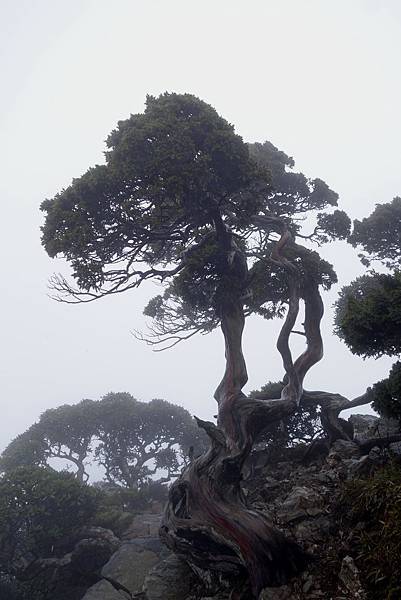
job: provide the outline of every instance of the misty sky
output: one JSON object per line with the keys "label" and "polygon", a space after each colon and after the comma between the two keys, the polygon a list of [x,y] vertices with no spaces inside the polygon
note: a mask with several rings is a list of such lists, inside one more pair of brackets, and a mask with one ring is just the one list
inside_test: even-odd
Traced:
{"label": "misty sky", "polygon": [[[47,297],[47,280],[54,271],[69,272],[63,260],[51,261],[40,246],[41,200],[50,197],[103,158],[104,140],[118,120],[143,110],[145,97],[168,91],[193,93],[214,106],[248,142],[269,140],[295,158],[297,169],[312,177],[322,177],[340,196],[340,205],[353,219],[368,215],[376,203],[388,202],[401,192],[401,5],[398,0],[201,0],[0,0],[1,130],[1,350],[0,371],[3,406],[0,449],[32,423],[45,409],[87,398],[98,399],[109,391],[128,391],[141,400],[159,397],[182,405],[203,418],[210,418],[216,410],[212,395],[224,368],[222,339],[218,331],[157,355],[132,337],[131,330],[145,328],[142,307],[160,289],[150,284],[132,292],[83,306],[66,306]],[[310,372],[305,387],[335,391],[352,397],[388,373],[389,359],[363,361],[353,356],[332,333],[332,305],[341,286],[364,272],[353,249],[342,242],[325,248],[323,255],[336,265],[340,284],[324,297],[327,309],[324,321],[325,359]],[[244,346],[249,372],[248,391],[283,375],[274,343],[279,325],[252,319],[247,324]]]}

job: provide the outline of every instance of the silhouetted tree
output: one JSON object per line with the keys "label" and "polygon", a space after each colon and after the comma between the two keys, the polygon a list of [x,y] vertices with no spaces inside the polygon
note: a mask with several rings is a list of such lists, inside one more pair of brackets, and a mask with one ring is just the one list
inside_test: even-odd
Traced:
{"label": "silhouetted tree", "polygon": [[[270,143],[246,145],[233,129],[212,107],[190,95],[164,94],[158,98],[148,97],[145,112],[120,122],[107,141],[106,165],[94,167],[60,193],[41,205],[47,219],[43,228],[43,243],[50,256],[62,255],[71,263],[75,287],[58,275],[51,282],[56,298],[69,302],[83,302],[134,288],[150,278],[165,283],[166,291],[149,302],[144,312],[153,319],[152,332],[144,339],[158,348],[168,347],[195,334],[221,326],[225,342],[226,372],[214,395],[218,404],[218,425],[197,420],[212,442],[207,453],[192,461],[171,488],[161,533],[168,546],[191,562],[200,574],[205,569],[228,576],[248,574],[255,597],[263,587],[282,583],[304,566],[305,556],[297,546],[272,527],[265,515],[248,507],[241,491],[241,469],[259,433],[270,424],[294,414],[304,396],[303,377],[322,356],[320,323],[324,311],[319,288],[328,289],[336,279],[333,268],[315,252],[297,242],[307,237],[308,243],[347,238],[351,221],[342,211],[334,210],[338,196],[320,179],[312,180],[292,171],[293,160]],[[248,377],[240,343],[246,316],[255,312],[266,318],[285,316],[277,344],[285,371],[284,386],[275,400],[248,399],[241,391]],[[310,400],[325,407],[331,416],[325,423],[336,436],[346,435],[338,424],[338,412],[354,404],[335,394],[317,392],[309,394]],[[304,352],[294,360],[288,341],[297,321],[301,300],[306,308],[301,332],[307,345]],[[303,218],[312,212],[316,222],[311,234],[301,228]]]}
{"label": "silhouetted tree", "polygon": [[0,461],[0,467],[4,470],[9,470],[18,466],[29,465],[43,466],[48,463],[49,459],[55,458],[62,459],[69,465],[73,465],[77,479],[82,482],[88,478],[85,468],[85,462],[92,451],[91,444],[94,435],[95,419],[94,409],[96,402],[89,400],[84,400],[75,405],[63,405],[57,408],[46,410],[41,416],[38,422],[33,425],[25,432],[16,437],[3,452]]}
{"label": "silhouetted tree", "polygon": [[159,468],[167,471],[166,481],[177,475],[187,459],[190,445],[198,445],[198,452],[202,452],[205,442],[200,434],[193,418],[185,409],[165,401],[155,399],[148,403],[137,402],[129,393],[109,393],[97,404],[96,437],[99,442],[95,451],[96,460],[104,467],[107,481],[130,488],[142,487]]}
{"label": "silhouetted tree", "polygon": [[108,393],[101,401],[84,400],[74,405],[65,405],[45,411],[37,422],[13,440],[4,451],[0,459],[0,470],[7,471],[22,466],[52,466],[54,458],[63,459],[68,465],[74,467],[76,478],[81,482],[89,478],[85,468],[87,462],[96,462],[104,467],[106,481],[127,487],[140,487],[161,468],[165,471],[164,481],[171,481],[188,461],[191,446],[197,455],[205,449],[205,434],[196,426],[196,422],[184,408],[165,401],[155,399],[148,403],[139,402],[129,393]]}

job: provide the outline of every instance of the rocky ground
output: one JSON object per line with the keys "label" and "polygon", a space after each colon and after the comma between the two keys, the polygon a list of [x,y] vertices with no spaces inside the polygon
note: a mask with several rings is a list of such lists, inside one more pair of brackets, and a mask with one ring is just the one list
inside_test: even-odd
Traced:
{"label": "rocky ground", "polygon": [[[356,565],[351,532],[342,518],[340,489],[343,481],[368,474],[380,466],[388,457],[387,451],[374,447],[362,457],[358,443],[349,441],[336,441],[328,453],[319,453],[308,462],[302,462],[293,454],[271,464],[258,460],[257,467],[250,468],[248,478],[244,483],[244,490],[250,504],[266,513],[275,525],[300,544],[311,557],[310,566],[299,579],[284,587],[264,589],[259,600],[365,600],[367,596],[362,584],[363,578]],[[98,528],[88,529],[76,545],[73,552],[51,565],[42,565],[47,578],[66,583],[70,577],[76,583],[68,595],[56,594],[58,600],[174,600],[224,600],[230,598],[230,591],[221,592],[220,596],[208,596],[207,591],[200,589],[196,578],[186,564],[170,553],[161,543],[158,537],[160,514],[138,514],[120,540],[112,532]],[[352,416],[357,438],[390,435],[389,425],[369,416]],[[82,582],[81,587],[76,587],[77,580]]]}

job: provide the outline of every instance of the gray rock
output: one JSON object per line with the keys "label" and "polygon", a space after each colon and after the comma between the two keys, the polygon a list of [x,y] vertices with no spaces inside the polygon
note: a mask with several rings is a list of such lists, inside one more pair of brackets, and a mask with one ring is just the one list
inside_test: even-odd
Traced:
{"label": "gray rock", "polygon": [[346,556],[342,562],[341,569],[339,574],[339,578],[341,583],[344,590],[350,594],[350,598],[357,600],[365,600],[366,594],[363,589],[360,579],[359,570],[356,565],[352,557]]}
{"label": "gray rock", "polygon": [[360,415],[358,414],[350,416],[349,421],[354,425],[354,434],[356,439],[362,441],[376,437],[387,437],[399,433],[400,429],[398,421],[394,419],[389,419],[372,415]]}
{"label": "gray rock", "polygon": [[81,533],[81,539],[97,539],[107,543],[115,551],[119,546],[121,542],[120,541],[111,530],[105,528],[99,527],[88,527],[83,529]]}
{"label": "gray rock", "polygon": [[379,421],[379,417],[373,415],[365,414],[354,414],[349,417],[348,421],[353,425],[354,429],[354,437],[359,440],[364,440],[373,437],[373,433],[377,426]]}
{"label": "gray rock", "polygon": [[82,600],[124,600],[124,596],[117,591],[109,582],[105,580],[101,580],[89,589],[86,593]]}
{"label": "gray rock", "polygon": [[190,594],[197,582],[194,574],[186,564],[175,555],[171,555],[165,560],[161,562],[152,569],[146,578],[144,588],[148,600],[183,600]]}
{"label": "gray rock", "polygon": [[385,462],[382,451],[379,447],[375,447],[370,450],[369,455],[362,456],[359,460],[355,461],[350,461],[348,465],[348,471],[347,476],[349,479],[362,477],[367,476],[371,474],[380,466]]}
{"label": "gray rock", "polygon": [[114,551],[107,542],[100,539],[86,539],[78,541],[71,555],[71,569],[75,572],[81,575],[90,575],[99,572],[103,565],[108,562]]}
{"label": "gray rock", "polygon": [[133,594],[141,592],[144,581],[146,576],[149,572],[160,560],[160,556],[163,547],[159,539],[147,538],[125,542],[102,569],[101,574],[104,577],[126,588]]}
{"label": "gray rock", "polygon": [[296,596],[294,596],[292,588],[289,586],[282,586],[278,588],[264,588],[259,596],[259,600],[295,600]]}
{"label": "gray rock", "polygon": [[297,520],[319,515],[323,512],[322,499],[320,495],[312,489],[305,487],[295,487],[284,501],[279,508],[277,516],[278,516],[280,520],[286,523]]}
{"label": "gray rock", "polygon": [[330,520],[323,515],[313,519],[303,520],[296,525],[295,532],[296,537],[300,542],[309,544],[310,545],[323,543],[330,531]]}
{"label": "gray rock", "polygon": [[329,457],[334,453],[339,456],[341,460],[345,460],[355,458],[360,458],[360,450],[358,444],[352,441],[348,440],[336,440],[332,445],[330,450]]}
{"label": "gray rock", "polygon": [[150,514],[142,514],[135,516],[131,524],[128,528],[123,537],[125,539],[131,539],[139,537],[157,537],[159,530],[161,518],[160,514],[148,513]]}

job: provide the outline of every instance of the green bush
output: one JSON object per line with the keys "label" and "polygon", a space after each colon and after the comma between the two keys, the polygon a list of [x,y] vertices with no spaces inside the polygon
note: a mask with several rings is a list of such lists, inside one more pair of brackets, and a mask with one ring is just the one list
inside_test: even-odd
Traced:
{"label": "green bush", "polygon": [[63,472],[59,473],[51,469],[20,467],[3,475],[0,480],[0,568],[3,572],[12,574],[18,571],[16,564],[21,557],[44,557],[59,556],[70,550],[79,529],[91,523],[99,503],[99,495],[96,490],[80,483],[70,474]]}

